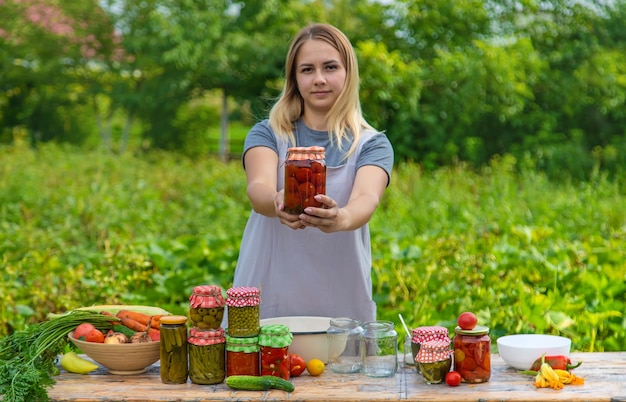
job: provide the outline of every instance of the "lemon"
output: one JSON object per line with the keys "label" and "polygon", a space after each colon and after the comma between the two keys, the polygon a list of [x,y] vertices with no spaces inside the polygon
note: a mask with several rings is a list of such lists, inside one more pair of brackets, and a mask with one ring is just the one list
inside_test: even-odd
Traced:
{"label": "lemon", "polygon": [[86,374],[99,368],[99,366],[79,356],[74,352],[69,352],[64,354],[61,360],[61,366],[69,372],[80,374]]}
{"label": "lemon", "polygon": [[324,364],[321,360],[317,359],[312,359],[307,362],[307,370],[311,376],[318,376],[322,374],[323,373],[325,369],[325,365]]}

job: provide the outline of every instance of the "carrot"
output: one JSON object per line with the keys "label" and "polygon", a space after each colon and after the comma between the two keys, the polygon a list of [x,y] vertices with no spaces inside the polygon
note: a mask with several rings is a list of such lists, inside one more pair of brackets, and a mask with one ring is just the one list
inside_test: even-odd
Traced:
{"label": "carrot", "polygon": [[147,330],[147,326],[131,318],[127,317],[119,317],[122,324],[123,325],[134,331],[139,332],[144,332]]}
{"label": "carrot", "polygon": [[152,319],[151,323],[151,327],[155,329],[160,329],[160,318],[164,315],[150,315],[143,313],[134,311],[126,310],[121,310],[116,314],[118,318],[127,317],[125,318],[130,318],[134,320],[147,326],[150,322],[150,319]]}
{"label": "carrot", "polygon": [[131,318],[125,317],[121,317],[120,320],[123,325],[132,330],[138,332],[147,332],[150,338],[154,341],[160,341],[160,330],[152,328],[149,328],[145,325]]}

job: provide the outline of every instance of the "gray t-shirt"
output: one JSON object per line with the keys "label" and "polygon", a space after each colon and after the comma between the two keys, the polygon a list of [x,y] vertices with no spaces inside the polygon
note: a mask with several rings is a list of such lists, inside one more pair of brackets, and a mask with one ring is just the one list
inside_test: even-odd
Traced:
{"label": "gray t-shirt", "polygon": [[[384,133],[379,132],[364,144],[362,151],[357,158],[356,169],[366,165],[372,165],[377,166],[385,170],[388,176],[388,185],[390,180],[394,161],[393,148],[387,137]],[[338,147],[332,146],[328,133],[325,131],[318,131],[310,129],[299,119],[296,123],[295,137],[297,146],[305,147],[314,146],[322,146],[326,148],[325,157],[327,167],[336,167],[345,163],[343,152],[338,149]],[[269,125],[269,121],[266,119],[253,126],[245,140],[242,160],[246,152],[253,147],[262,146],[270,148],[278,153],[278,146],[275,134]],[[346,139],[342,145],[342,149],[344,152],[350,148],[352,140]]]}

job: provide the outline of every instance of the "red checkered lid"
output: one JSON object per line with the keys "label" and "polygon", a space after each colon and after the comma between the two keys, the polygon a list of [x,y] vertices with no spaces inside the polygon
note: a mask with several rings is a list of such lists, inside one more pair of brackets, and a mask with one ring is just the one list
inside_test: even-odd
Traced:
{"label": "red checkered lid", "polygon": [[217,344],[225,342],[225,332],[223,328],[219,328],[215,330],[201,330],[197,328],[193,327],[190,330],[190,336],[188,342],[194,345],[203,346]]}
{"label": "red checkered lid", "polygon": [[288,160],[321,160],[325,158],[325,148],[320,146],[313,146],[309,147],[292,147],[288,148]]}
{"label": "red checkered lid", "polygon": [[238,307],[255,306],[260,304],[260,290],[255,287],[234,287],[227,290],[227,294],[226,305],[230,307]]}
{"label": "red checkered lid", "polygon": [[446,327],[438,326],[421,326],[423,327],[418,327],[412,330],[412,342],[422,344],[422,343],[434,340],[449,340],[448,330]]}
{"label": "red checkered lid", "polygon": [[197,286],[193,288],[193,292],[189,299],[190,303],[190,307],[195,308],[211,308],[222,307],[226,304],[222,294],[220,286],[214,285],[203,285],[201,286]]}
{"label": "red checkered lid", "polygon": [[446,340],[435,340],[421,343],[420,348],[415,360],[419,363],[432,363],[446,360],[451,357],[452,351],[450,347],[451,342],[449,338]]}

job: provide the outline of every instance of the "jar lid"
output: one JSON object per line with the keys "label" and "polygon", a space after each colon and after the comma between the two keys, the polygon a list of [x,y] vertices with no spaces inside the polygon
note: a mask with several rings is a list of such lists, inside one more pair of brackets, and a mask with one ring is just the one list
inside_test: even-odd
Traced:
{"label": "jar lid", "polygon": [[190,303],[190,307],[195,308],[208,308],[223,307],[225,303],[220,287],[216,285],[203,285],[201,286],[197,286],[193,288],[193,294],[189,297]]}
{"label": "jar lid", "polygon": [[412,342],[417,343],[422,343],[430,341],[437,340],[449,339],[448,330],[446,327],[438,326],[421,326],[423,327],[418,327],[412,330]]}
{"label": "jar lid", "polygon": [[254,353],[259,351],[258,337],[246,337],[242,338],[234,337],[226,335],[226,350],[233,352]]}
{"label": "jar lid", "polygon": [[225,335],[226,341],[226,342],[234,344],[239,344],[243,345],[246,344],[257,344],[258,342],[258,338],[257,336],[249,337],[234,337],[227,334]]}
{"label": "jar lid", "polygon": [[230,307],[236,307],[255,306],[260,304],[260,290],[255,287],[234,287],[227,290],[227,294],[226,305]]}
{"label": "jar lid", "polygon": [[464,330],[459,327],[460,326],[455,327],[455,333],[461,335],[480,336],[485,335],[489,333],[489,327],[478,325],[473,328],[474,329],[468,330]]}
{"label": "jar lid", "polygon": [[192,327],[190,331],[189,343],[200,346],[216,344],[223,343],[225,342],[224,329],[221,327],[215,330],[202,330]]}
{"label": "jar lid", "polygon": [[445,360],[451,357],[452,351],[450,348],[450,340],[433,340],[421,344],[420,349],[416,357],[416,362],[423,363],[429,363],[441,361]]}
{"label": "jar lid", "polygon": [[310,147],[292,147],[288,148],[288,159],[293,160],[320,160],[325,158],[325,147],[319,146],[312,146]]}
{"label": "jar lid", "polygon": [[283,324],[273,324],[271,325],[261,326],[260,330],[259,339],[259,345],[280,348],[285,347],[290,345],[293,339],[293,335],[290,331],[289,327]]}
{"label": "jar lid", "polygon": [[168,324],[172,325],[173,324],[186,324],[188,318],[186,316],[178,315],[167,315],[160,318],[160,323],[168,325]]}

